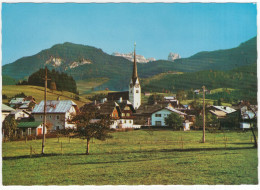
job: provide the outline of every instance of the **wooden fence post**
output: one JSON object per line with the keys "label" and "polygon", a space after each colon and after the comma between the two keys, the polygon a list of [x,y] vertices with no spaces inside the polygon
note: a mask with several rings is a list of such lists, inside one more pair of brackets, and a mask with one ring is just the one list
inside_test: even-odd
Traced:
{"label": "wooden fence post", "polygon": [[62,142],[61,140],[61,153],[63,156],[63,151]]}
{"label": "wooden fence post", "polygon": [[32,157],[32,146],[30,144],[30,157]]}

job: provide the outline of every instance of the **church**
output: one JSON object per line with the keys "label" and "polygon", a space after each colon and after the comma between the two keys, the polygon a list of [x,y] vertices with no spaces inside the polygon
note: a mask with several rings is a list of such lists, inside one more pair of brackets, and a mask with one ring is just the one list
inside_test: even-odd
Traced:
{"label": "church", "polygon": [[108,93],[108,101],[127,100],[131,102],[135,110],[137,110],[141,105],[141,88],[140,81],[138,77],[137,69],[136,56],[136,45],[135,43],[134,52],[134,56],[133,69],[132,78],[131,76],[129,87],[129,91],[119,92]]}

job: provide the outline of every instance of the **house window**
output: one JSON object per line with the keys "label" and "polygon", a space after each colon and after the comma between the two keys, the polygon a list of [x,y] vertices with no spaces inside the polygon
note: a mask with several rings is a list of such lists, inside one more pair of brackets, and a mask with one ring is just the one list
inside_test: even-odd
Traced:
{"label": "house window", "polygon": [[57,115],[56,118],[59,119],[59,115]]}
{"label": "house window", "polygon": [[130,113],[127,113],[126,116],[130,116]]}
{"label": "house window", "polygon": [[136,90],[136,93],[139,93],[139,90]]}
{"label": "house window", "polygon": [[40,118],[42,119],[43,117],[41,114]]}
{"label": "house window", "polygon": [[51,114],[49,117],[50,118],[52,118]]}
{"label": "house window", "polygon": [[58,126],[56,126],[56,130],[59,130],[61,128]]}
{"label": "house window", "polygon": [[155,114],[155,117],[161,117],[161,114]]}
{"label": "house window", "polygon": [[122,113],[122,116],[125,116],[125,113]]}
{"label": "house window", "polygon": [[124,110],[130,110],[130,107],[128,106],[126,106]]}
{"label": "house window", "polygon": [[161,126],[161,121],[155,121],[155,125],[157,126]]}
{"label": "house window", "polygon": [[129,123],[131,124],[132,123],[130,119]]}
{"label": "house window", "polygon": [[28,128],[28,135],[31,135],[31,128]]}
{"label": "house window", "polygon": [[126,123],[126,120],[123,122]]}

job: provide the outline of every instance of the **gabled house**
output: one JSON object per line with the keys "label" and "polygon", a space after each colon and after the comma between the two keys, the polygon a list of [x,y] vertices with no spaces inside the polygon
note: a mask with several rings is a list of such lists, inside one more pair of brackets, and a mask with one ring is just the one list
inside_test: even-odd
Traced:
{"label": "gabled house", "polygon": [[258,107],[257,105],[247,105],[249,106],[244,106],[240,108],[241,117],[240,124],[240,128],[244,129],[248,129],[252,127],[254,124],[254,123],[256,124],[257,117]]}
{"label": "gabled house", "polygon": [[30,113],[24,110],[17,109],[19,110],[15,110],[10,113],[10,115],[14,117],[16,121],[17,120],[20,120],[25,119],[30,117]]}
{"label": "gabled house", "polygon": [[146,126],[150,126],[151,124],[151,115],[153,112],[158,110],[162,108],[168,107],[172,107],[172,104],[168,102],[163,102],[157,103],[157,102],[154,104],[142,104],[136,111],[133,115],[135,117],[134,124],[137,125]]}
{"label": "gabled house", "polygon": [[223,118],[227,116],[228,114],[232,114],[232,113],[236,112],[236,110],[230,107],[226,106],[212,106],[209,108],[209,112],[214,115],[218,117],[216,118]]}
{"label": "gabled house", "polygon": [[165,122],[165,118],[166,118],[172,113],[176,113],[185,120],[185,116],[186,116],[188,115],[184,113],[173,108],[169,107],[165,107],[153,112],[151,115],[151,125],[154,126],[166,126]]}
{"label": "gabled house", "polygon": [[20,98],[18,97],[16,98],[12,98],[9,103],[10,107],[15,108],[19,108],[22,104],[23,106],[24,100],[24,98]]}
{"label": "gabled house", "polygon": [[135,111],[135,110],[131,102],[127,100],[123,101],[121,99],[121,101],[119,100],[117,104],[119,105],[120,110],[120,119],[118,127],[121,128],[138,128],[141,126],[134,126],[134,118],[133,114]]}
{"label": "gabled house", "polygon": [[4,104],[2,104],[2,123],[8,115],[13,111],[14,111],[16,110]]}
{"label": "gabled house", "polygon": [[112,121],[112,123],[110,127],[111,128],[115,129],[118,128],[118,125],[120,117],[120,110],[119,106],[116,102],[112,101],[108,101],[110,102],[106,102],[100,106],[99,110],[99,114],[101,115],[105,115],[110,116],[110,117]]}
{"label": "gabled house", "polygon": [[[77,104],[70,100],[48,100],[46,104],[47,104],[46,115],[46,123],[49,130],[52,131],[62,129],[71,128],[75,128],[76,124],[71,122],[71,120],[76,114],[79,110]],[[40,104],[36,105],[32,112],[33,117],[34,115],[35,121],[43,121],[44,113],[44,101],[41,101]]]}
{"label": "gabled house", "polygon": [[23,98],[15,98],[11,99],[11,101],[9,103],[10,107],[15,108],[17,108],[27,110],[32,110],[32,109],[36,103],[35,99],[31,96],[27,96]]}

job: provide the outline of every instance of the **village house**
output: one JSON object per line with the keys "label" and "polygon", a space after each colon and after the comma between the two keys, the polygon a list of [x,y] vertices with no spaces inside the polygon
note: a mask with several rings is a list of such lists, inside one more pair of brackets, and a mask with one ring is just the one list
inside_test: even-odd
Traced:
{"label": "village house", "polygon": [[118,128],[118,125],[120,117],[120,110],[119,106],[116,102],[112,101],[108,101],[110,102],[105,102],[105,103],[101,105],[98,111],[100,115],[105,115],[110,116],[110,117],[112,121],[112,125],[111,123],[110,128],[114,129]]}
{"label": "village house", "polygon": [[251,126],[252,128],[253,122],[251,122],[257,119],[258,106],[256,105],[247,105],[249,106],[244,106],[240,108],[241,118],[240,124],[240,128],[245,129],[249,129]]}
{"label": "village house", "polygon": [[[36,135],[34,136],[42,135],[43,133],[43,122],[41,121],[35,121],[31,122],[22,122],[18,123],[17,129],[18,127],[18,132],[21,136],[25,136]],[[47,134],[47,128],[45,128],[45,134]]]}
{"label": "village house", "polygon": [[127,100],[124,101],[120,99],[118,102],[118,104],[120,108],[120,119],[118,127],[121,128],[140,128],[140,126],[134,125],[134,118],[133,114],[135,111],[133,105]]}
{"label": "village house", "polygon": [[9,114],[15,118],[15,120],[19,120],[17,121],[24,119],[30,118],[30,113],[24,110],[22,110],[18,109],[13,111]]}
{"label": "village house", "polygon": [[121,98],[117,101],[110,101],[106,102],[100,106],[99,111],[100,114],[103,115],[109,115],[111,118],[113,122],[110,127],[111,128],[115,129],[130,128],[134,128],[139,126],[134,126],[134,121],[133,112],[135,111],[132,104],[127,100],[122,100],[122,98]]}
{"label": "village house", "polygon": [[4,104],[2,104],[2,123],[8,115],[13,111],[14,111],[16,110]]}
{"label": "village house", "polygon": [[[45,103],[47,104],[46,115],[46,123],[49,130],[52,131],[61,129],[74,128],[76,127],[76,124],[71,122],[71,120],[76,114],[79,110],[77,106],[77,104],[70,100],[49,100]],[[41,101],[40,104],[36,105],[32,112],[33,115],[35,119],[35,121],[43,121],[44,113],[44,101]]]}
{"label": "village house", "polygon": [[175,109],[170,107],[164,107],[166,108],[161,108],[161,109],[156,111],[152,113],[151,118],[151,125],[154,126],[166,126],[165,122],[165,118],[166,118],[172,113],[176,113],[181,117],[184,119],[186,118],[184,117],[188,115]]}
{"label": "village house", "polygon": [[155,102],[155,104],[142,104],[133,114],[134,118],[135,116],[134,124],[142,126],[150,126],[151,124],[151,115],[153,112],[165,107],[172,107],[172,104],[168,102],[161,102],[159,103]]}
{"label": "village house", "polygon": [[23,98],[16,97],[18,98],[12,98],[9,103],[10,107],[17,109],[17,108],[19,109],[28,110],[26,111],[31,111],[36,103],[35,99],[31,96],[27,96]]}
{"label": "village house", "polygon": [[209,112],[214,115],[218,117],[217,118],[221,119],[222,118],[226,117],[227,115],[232,113],[235,112],[236,112],[236,110],[230,107],[226,106],[212,106],[209,108]]}

